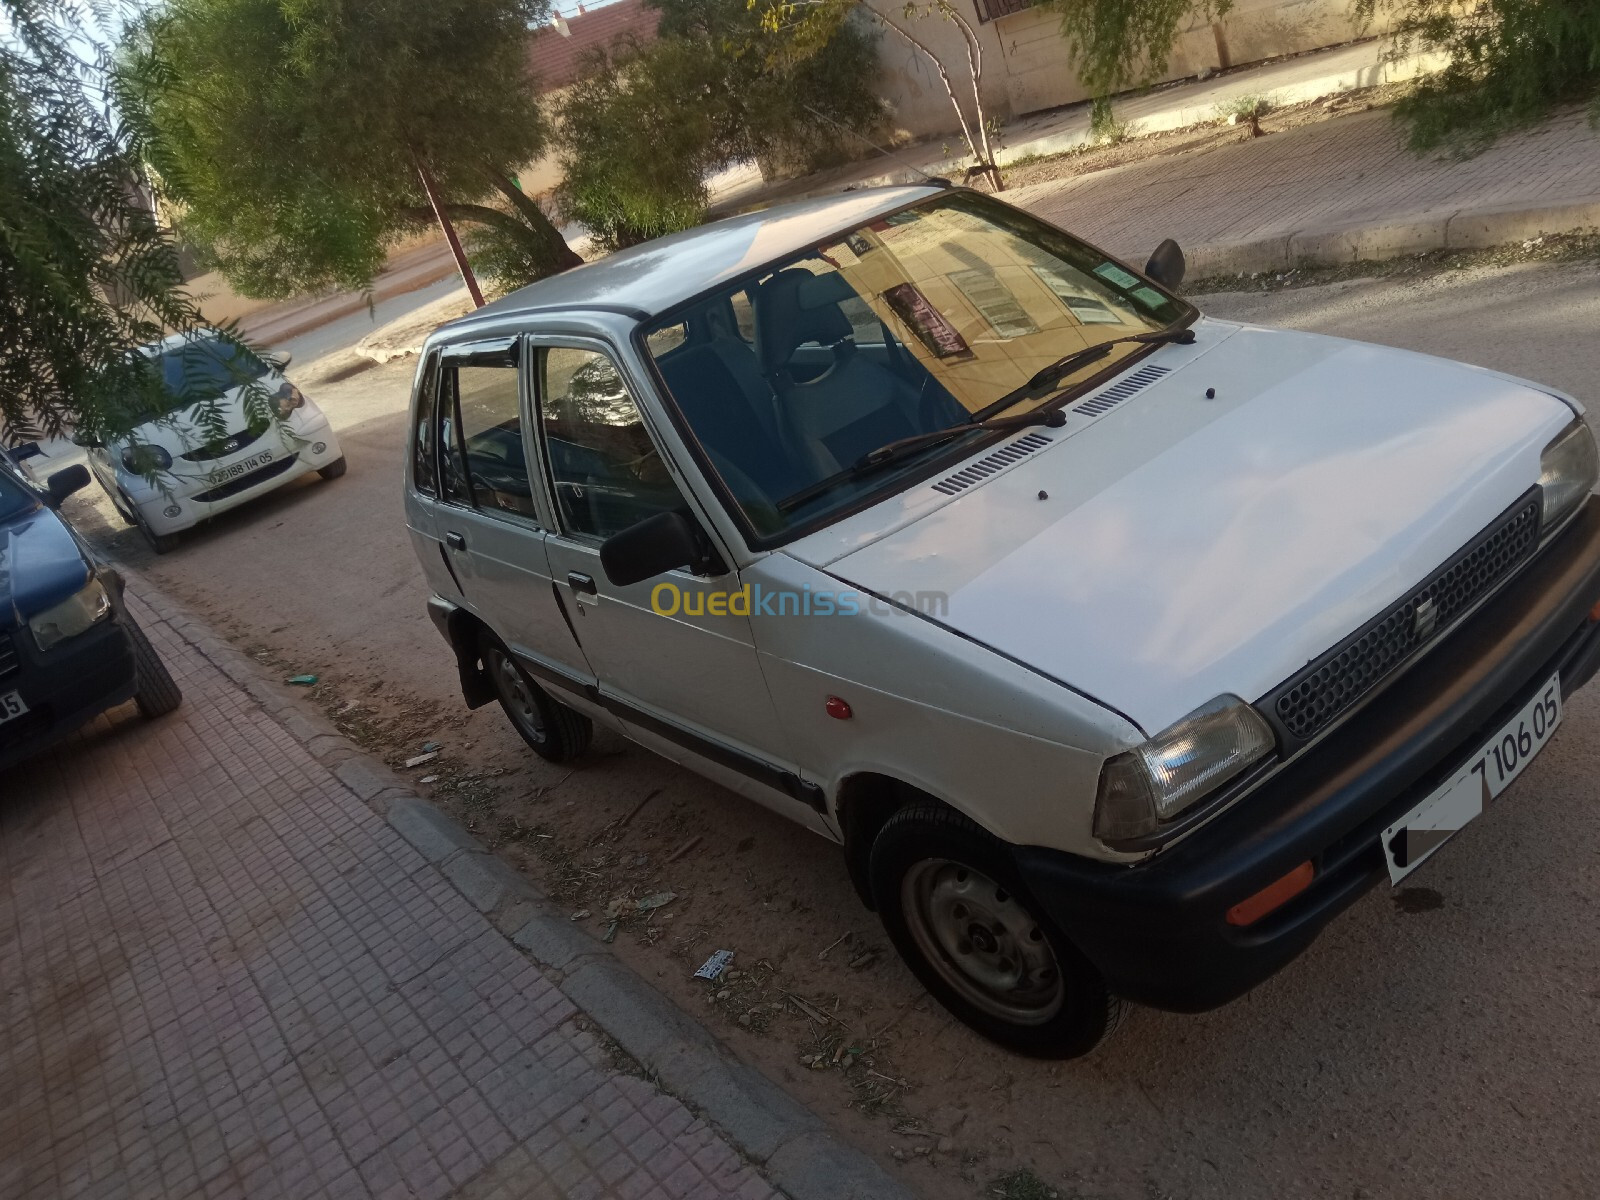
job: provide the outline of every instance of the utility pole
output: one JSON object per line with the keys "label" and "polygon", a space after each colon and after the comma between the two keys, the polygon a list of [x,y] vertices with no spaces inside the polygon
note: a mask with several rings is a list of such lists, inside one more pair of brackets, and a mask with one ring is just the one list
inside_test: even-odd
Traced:
{"label": "utility pole", "polygon": [[483,295],[465,255],[458,237],[437,194],[434,181],[420,157],[413,152],[413,156],[423,188],[437,221],[445,236],[459,271],[475,307],[482,308],[485,302]]}

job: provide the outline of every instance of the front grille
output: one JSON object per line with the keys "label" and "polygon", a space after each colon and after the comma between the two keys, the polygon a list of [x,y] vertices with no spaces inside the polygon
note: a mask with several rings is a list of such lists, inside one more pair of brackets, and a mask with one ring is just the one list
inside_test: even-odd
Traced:
{"label": "front grille", "polygon": [[217,502],[260,484],[283,473],[292,467],[297,460],[297,455],[290,455],[284,458],[275,460],[266,466],[240,476],[218,487],[194,496],[193,500],[203,503]]}
{"label": "front grille", "polygon": [[10,635],[0,632],[0,680],[20,670],[20,658]]}
{"label": "front grille", "polygon": [[1502,582],[1531,555],[1538,541],[1540,502],[1537,492],[1525,497],[1398,604],[1270,693],[1258,706],[1272,716],[1290,745],[1308,741],[1331,723],[1387,675],[1436,638]]}
{"label": "front grille", "polygon": [[234,454],[248,446],[259,438],[260,433],[246,429],[210,443],[195,450],[184,453],[181,457],[187,461],[198,462],[213,461]]}

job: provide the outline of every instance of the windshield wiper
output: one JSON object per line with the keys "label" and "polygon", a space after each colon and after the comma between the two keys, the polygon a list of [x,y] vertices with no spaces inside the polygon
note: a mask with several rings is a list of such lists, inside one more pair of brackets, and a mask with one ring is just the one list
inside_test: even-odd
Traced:
{"label": "windshield wiper", "polygon": [[864,476],[898,461],[923,448],[974,431],[1005,431],[1034,426],[1061,427],[1068,421],[1065,412],[1059,409],[1047,411],[1033,411],[1014,417],[997,417],[979,421],[972,421],[899,439],[878,447],[864,455],[849,467],[777,502],[776,507],[781,512],[791,511],[830,489],[842,480]]}
{"label": "windshield wiper", "polygon": [[1024,387],[1014,394],[1019,398],[1050,389],[1062,378],[1083,366],[1108,356],[1115,345],[1130,343],[1148,345],[1170,343],[1188,345],[1195,341],[1196,337],[1192,328],[1163,330],[1108,340],[1071,353],[1035,373]]}

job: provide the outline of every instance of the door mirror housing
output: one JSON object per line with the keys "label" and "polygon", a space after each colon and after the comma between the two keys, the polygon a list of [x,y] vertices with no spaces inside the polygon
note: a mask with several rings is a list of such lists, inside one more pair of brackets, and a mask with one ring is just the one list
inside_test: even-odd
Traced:
{"label": "door mirror housing", "polygon": [[1144,275],[1168,290],[1176,290],[1182,283],[1186,273],[1186,260],[1182,249],[1174,239],[1168,238],[1159,244],[1150,257],[1145,267]]}
{"label": "door mirror housing", "polygon": [[104,441],[86,434],[74,433],[71,439],[72,443],[81,448],[96,449],[105,447]]}
{"label": "door mirror housing", "polygon": [[77,464],[51,474],[46,480],[46,498],[50,507],[57,508],[67,497],[89,485],[91,477],[87,468],[81,464]]}
{"label": "door mirror housing", "polygon": [[654,514],[613,535],[602,543],[599,553],[601,565],[609,582],[616,586],[629,586],[676,569],[687,568],[698,574],[722,574],[726,568],[695,521],[680,510]]}
{"label": "door mirror housing", "polygon": [[294,359],[291,351],[277,351],[264,356],[265,361],[272,367],[280,372],[286,369]]}

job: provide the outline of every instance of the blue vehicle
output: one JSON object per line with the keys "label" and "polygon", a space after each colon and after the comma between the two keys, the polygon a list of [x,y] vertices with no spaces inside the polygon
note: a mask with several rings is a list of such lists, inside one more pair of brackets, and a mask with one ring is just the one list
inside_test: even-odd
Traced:
{"label": "blue vehicle", "polygon": [[17,460],[37,452],[30,444],[9,453],[0,448],[0,772],[55,743],[102,712],[133,699],[146,718],[168,714],[181,704],[181,692],[124,605],[121,575],[99,561],[56,511],[65,498],[90,483],[89,471],[79,464],[53,473],[42,489],[26,479]]}

